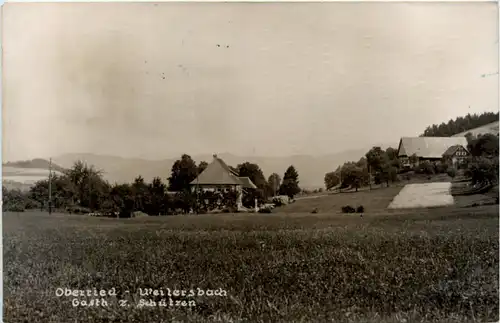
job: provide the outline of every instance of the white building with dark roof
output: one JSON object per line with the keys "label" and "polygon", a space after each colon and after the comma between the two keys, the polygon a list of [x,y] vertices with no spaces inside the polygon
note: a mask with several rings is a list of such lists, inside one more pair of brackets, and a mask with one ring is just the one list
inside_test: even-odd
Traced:
{"label": "white building with dark roof", "polygon": [[245,189],[257,189],[256,185],[247,177],[241,177],[233,170],[221,159],[214,154],[213,156],[213,160],[203,171],[197,178],[190,183],[193,189],[197,188],[202,190],[221,191],[236,190],[238,193],[238,199],[237,201],[238,209],[242,209],[242,195]]}
{"label": "white building with dark roof", "polygon": [[466,137],[402,137],[398,147],[398,157],[404,167],[411,167],[410,158],[413,154],[417,157],[419,162],[424,160],[433,161],[440,161],[445,157],[452,154],[460,153],[460,157],[466,157],[466,155],[462,155],[464,152],[468,154],[467,147],[466,149],[468,143]]}

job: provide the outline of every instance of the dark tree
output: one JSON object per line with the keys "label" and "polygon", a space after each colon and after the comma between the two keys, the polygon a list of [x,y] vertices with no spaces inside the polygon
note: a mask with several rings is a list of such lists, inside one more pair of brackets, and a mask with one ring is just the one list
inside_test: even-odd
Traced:
{"label": "dark tree", "polygon": [[397,153],[397,149],[390,147],[388,148],[387,148],[385,152],[388,159],[392,161],[398,159]]}
{"label": "dark tree", "polygon": [[488,157],[494,157],[499,155],[499,141],[497,136],[490,134],[485,134],[474,139],[472,138],[469,139],[468,148],[469,151],[473,157],[481,157],[479,156]]}
{"label": "dark tree", "polygon": [[340,174],[337,172],[330,172],[325,174],[324,181],[326,189],[329,190],[336,186],[340,184]]}
{"label": "dark tree", "polygon": [[281,184],[281,177],[276,173],[274,173],[270,175],[268,179],[268,185],[271,192],[274,197],[279,190],[279,188]]}
{"label": "dark tree", "polygon": [[131,217],[134,210],[134,194],[132,186],[129,184],[115,184],[110,191],[110,197],[113,202],[113,212],[119,212],[119,217],[126,218]]}
{"label": "dark tree", "polygon": [[[368,167],[369,173],[373,175],[376,183],[382,182],[384,177],[382,174],[387,165],[389,159],[387,153],[379,147],[374,147],[369,151],[367,152],[365,156],[367,160]],[[369,180],[369,184],[371,188],[371,180]]]}
{"label": "dark tree", "polygon": [[204,161],[201,161],[198,166],[198,174],[200,174],[205,170],[208,165],[208,163]]}
{"label": "dark tree", "polygon": [[299,176],[297,171],[293,165],[289,166],[284,175],[282,184],[281,185],[280,190],[280,194],[286,195],[290,198],[293,199],[293,197],[301,191],[299,186],[299,182],[298,178]]}
{"label": "dark tree", "polygon": [[146,206],[146,213],[150,215],[164,215],[168,214],[170,206],[170,201],[169,197],[166,193],[166,186],[159,177],[155,177],[152,182],[152,183],[147,186],[148,194],[148,198]]}
{"label": "dark tree", "polygon": [[472,184],[480,184],[484,183],[489,184],[497,184],[499,179],[499,160],[498,156],[493,158],[479,157],[475,158],[473,162],[469,164],[469,166],[465,174],[472,179]]}
{"label": "dark tree", "polygon": [[257,189],[248,191],[243,197],[243,204],[248,207],[253,207],[255,198],[259,202],[263,202],[267,198],[267,194],[269,191],[268,184],[266,180],[262,171],[258,165],[253,163],[245,162],[237,166],[237,172],[240,177],[249,177],[252,182],[257,186]]}
{"label": "dark tree", "polygon": [[356,189],[356,193],[361,186],[362,186],[366,179],[366,174],[361,167],[357,166],[355,162],[346,162],[342,167],[341,171],[342,187],[346,187],[350,186]]}
{"label": "dark tree", "polygon": [[258,165],[253,163],[246,162],[237,166],[237,171],[240,177],[249,177],[252,182],[259,188],[261,189],[265,188],[266,184],[267,184],[266,180],[262,171]]}
{"label": "dark tree", "polygon": [[146,200],[148,196],[148,185],[144,182],[144,178],[141,177],[143,176],[138,176],[134,181],[132,185],[132,189],[134,201],[134,210],[139,211],[144,211],[144,207],[146,203]]}
{"label": "dark tree", "polygon": [[180,159],[176,161],[172,167],[171,175],[168,179],[169,183],[168,189],[175,192],[185,191],[189,191],[190,187],[190,183],[195,179],[198,173],[198,168],[192,158],[189,155],[185,154]]}

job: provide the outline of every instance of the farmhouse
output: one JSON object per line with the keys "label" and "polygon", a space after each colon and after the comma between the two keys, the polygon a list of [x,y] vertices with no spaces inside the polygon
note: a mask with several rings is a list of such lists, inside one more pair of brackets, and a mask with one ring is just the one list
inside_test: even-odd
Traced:
{"label": "farmhouse", "polygon": [[400,141],[398,149],[398,157],[404,167],[411,167],[410,157],[413,155],[417,157],[416,164],[425,160],[434,162],[438,162],[447,159],[455,165],[464,162],[469,154],[466,148],[467,146],[467,139],[464,137],[402,137]]}
{"label": "farmhouse", "polygon": [[197,188],[202,190],[219,191],[224,191],[235,190],[239,193],[238,196],[237,205],[238,209],[242,209],[242,196],[245,192],[245,190],[257,188],[250,178],[246,177],[241,177],[233,170],[221,159],[214,154],[213,156],[213,160],[199,176],[194,180],[190,184],[193,190]]}
{"label": "farmhouse", "polygon": [[454,145],[447,149],[443,155],[444,160],[449,163],[456,167],[460,165],[466,164],[467,158],[470,154],[468,150],[463,146],[459,145]]}

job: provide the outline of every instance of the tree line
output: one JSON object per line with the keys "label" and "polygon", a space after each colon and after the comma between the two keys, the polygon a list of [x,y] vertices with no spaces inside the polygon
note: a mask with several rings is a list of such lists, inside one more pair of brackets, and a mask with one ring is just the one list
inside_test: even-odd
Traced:
{"label": "tree line", "polygon": [[435,124],[428,126],[420,136],[433,137],[447,137],[489,124],[496,121],[499,121],[499,113],[487,112],[480,114],[468,114],[464,117],[457,117],[455,120],[451,119],[446,123],[444,122],[439,125]]}
{"label": "tree line", "polygon": [[[62,175],[51,175],[51,206],[55,209],[78,213],[102,212],[127,217],[134,211],[140,211],[150,215],[163,215],[181,213],[187,213],[191,211],[206,212],[215,208],[225,207],[234,210],[237,197],[234,192],[210,192],[193,190],[190,184],[209,165],[204,160],[197,164],[187,153],[173,163],[169,177],[165,183],[160,177],[156,177],[150,182],[146,182],[142,176],[136,177],[133,183],[111,184],[103,178],[103,171],[78,160],[70,169],[62,170]],[[292,198],[300,192],[299,181],[299,175],[293,164],[287,168],[282,179],[279,174],[273,173],[266,179],[262,170],[256,163],[244,162],[234,167],[228,166],[242,177],[248,177],[256,185],[256,189],[245,192],[242,199],[243,205],[249,208],[253,207],[256,199],[259,203],[263,203],[273,196],[279,194],[288,196]],[[3,211],[21,211],[25,209],[39,208],[45,211],[48,207],[49,197],[49,178],[36,182],[26,193],[16,190],[8,190],[3,187]]]}
{"label": "tree line", "polygon": [[340,189],[349,187],[353,188],[357,191],[360,187],[371,185],[372,182],[376,184],[384,184],[387,186],[398,180],[397,175],[401,167],[400,161],[397,157],[397,150],[390,147],[384,150],[380,147],[374,147],[356,162],[352,161],[346,162],[334,171],[325,174],[324,181],[326,189],[330,190],[336,187]]}
{"label": "tree line", "polygon": [[499,142],[498,137],[492,134],[487,134],[475,136],[468,134],[466,136],[468,143],[467,148],[471,155],[468,167],[465,172],[465,175],[471,178],[472,184],[479,184],[483,183],[488,184],[497,184],[499,179]]}
{"label": "tree line", "polygon": [[[452,177],[456,174],[457,170],[450,166],[449,161],[444,159],[437,163],[433,163],[426,161],[418,163],[418,157],[414,155],[409,158],[412,167],[408,169],[403,168],[397,156],[397,150],[390,147],[384,150],[379,147],[373,147],[357,162],[351,161],[345,163],[334,171],[326,173],[324,179],[325,186],[328,191],[334,188],[342,189],[347,187],[354,188],[357,192],[360,187],[370,186],[372,183],[377,184],[384,184],[388,187],[390,184],[401,180],[401,177],[409,179],[410,174],[406,171],[412,171],[417,174],[431,175],[442,173],[446,173]],[[498,183],[498,167],[499,145],[498,137],[491,134],[480,135],[475,137],[469,133],[466,137],[468,142],[467,149],[470,153],[470,155],[465,166],[465,175],[471,178],[473,184],[482,183]]]}

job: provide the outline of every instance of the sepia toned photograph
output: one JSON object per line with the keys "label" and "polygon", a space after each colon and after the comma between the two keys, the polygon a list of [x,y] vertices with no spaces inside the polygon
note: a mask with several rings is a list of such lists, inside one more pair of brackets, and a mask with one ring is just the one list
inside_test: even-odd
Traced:
{"label": "sepia toned photograph", "polygon": [[97,3],[8,3],[2,7],[2,161],[3,321],[11,323],[336,322],[354,323],[499,322],[499,5],[494,2],[389,2],[257,3],[243,2]]}

